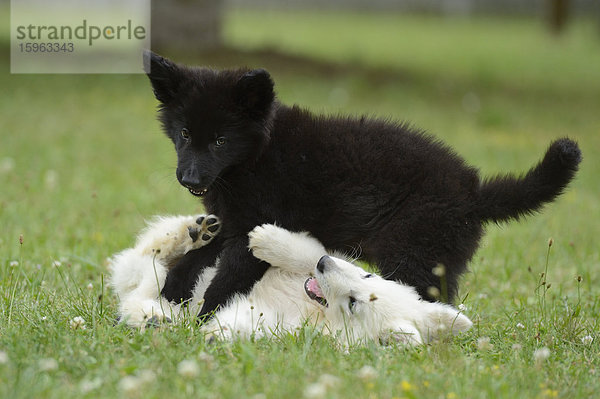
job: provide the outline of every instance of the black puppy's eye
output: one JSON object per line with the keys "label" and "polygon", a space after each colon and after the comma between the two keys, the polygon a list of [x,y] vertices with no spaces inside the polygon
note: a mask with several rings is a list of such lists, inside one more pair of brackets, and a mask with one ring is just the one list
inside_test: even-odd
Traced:
{"label": "black puppy's eye", "polygon": [[188,129],[186,128],[182,128],[181,132],[181,136],[186,140],[188,140],[190,139],[190,135]]}
{"label": "black puppy's eye", "polygon": [[218,148],[219,147],[223,146],[226,142],[226,141],[225,137],[220,137],[215,140],[215,144]]}
{"label": "black puppy's eye", "polygon": [[352,312],[354,312],[354,308],[356,303],[356,298],[352,296],[349,297],[349,302],[348,307],[349,305],[349,310]]}

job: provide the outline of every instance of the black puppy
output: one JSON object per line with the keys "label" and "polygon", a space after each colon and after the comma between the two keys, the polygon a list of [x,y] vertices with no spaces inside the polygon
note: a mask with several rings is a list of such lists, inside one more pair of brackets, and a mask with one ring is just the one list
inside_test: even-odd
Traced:
{"label": "black puppy", "polygon": [[[259,224],[273,223],[293,231],[309,231],[329,249],[359,253],[362,259],[376,264],[384,276],[416,287],[420,295],[429,300],[439,299],[433,293],[447,292],[446,300],[451,300],[456,292],[458,278],[477,249],[484,223],[505,221],[535,212],[559,195],[575,175],[582,155],[576,143],[565,138],[552,142],[542,162],[520,177],[505,175],[481,180],[476,169],[469,166],[446,145],[408,126],[367,118],[316,116],[296,106],[288,107],[275,100],[272,80],[265,70],[216,70],[181,66],[149,51],[145,56],[146,68],[156,96],[160,103],[160,118],[167,136],[174,142],[178,157],[177,178],[193,195],[202,196],[207,213],[219,215],[223,226],[220,235],[208,246],[188,254],[169,273],[163,293],[170,300],[187,300],[202,267],[213,264],[216,258],[220,259],[219,271],[206,292],[201,315],[209,313],[237,292],[247,292],[270,265],[259,262],[249,251],[247,233]],[[431,271],[440,264],[446,268],[442,280]]]}

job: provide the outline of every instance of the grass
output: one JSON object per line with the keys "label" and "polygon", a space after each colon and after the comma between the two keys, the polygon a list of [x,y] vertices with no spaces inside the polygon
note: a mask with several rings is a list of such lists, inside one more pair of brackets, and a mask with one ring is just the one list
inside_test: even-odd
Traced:
{"label": "grass", "polygon": [[[174,179],[175,154],[160,132],[149,85],[145,76],[108,76],[8,75],[9,59],[0,60],[2,134],[0,144],[0,397],[21,398],[114,397],[303,397],[390,397],[425,398],[551,397],[590,398],[600,390],[599,371],[599,226],[600,122],[600,39],[595,25],[578,20],[563,38],[549,37],[537,21],[514,19],[445,19],[436,17],[272,12],[265,17],[255,12],[239,11],[226,14],[225,35],[232,50],[195,56],[172,54],[177,59],[220,66],[245,64],[268,67],[276,80],[279,97],[287,103],[299,103],[319,112],[365,113],[409,120],[442,138],[485,174],[526,169],[536,162],[552,138],[568,135],[580,142],[585,158],[578,177],[568,192],[541,214],[507,226],[491,226],[461,285],[461,296],[475,325],[472,331],[451,341],[412,349],[371,345],[342,352],[328,339],[309,330],[274,340],[207,345],[195,329],[178,327],[141,333],[113,325],[117,300],[105,286],[107,256],[130,245],[145,219],[157,213],[197,213],[203,209]],[[84,317],[86,329],[71,329],[71,321],[78,316]],[[177,370],[182,360],[193,360],[198,368]],[[550,350],[546,359],[539,355],[542,348]],[[590,334],[592,343],[581,341]]]}

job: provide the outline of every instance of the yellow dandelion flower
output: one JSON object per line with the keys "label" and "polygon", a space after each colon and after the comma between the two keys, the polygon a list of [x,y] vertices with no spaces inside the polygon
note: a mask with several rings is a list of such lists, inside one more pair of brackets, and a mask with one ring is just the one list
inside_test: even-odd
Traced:
{"label": "yellow dandelion flower", "polygon": [[402,390],[407,391],[411,391],[413,388],[412,384],[411,384],[407,381],[403,380],[402,382],[401,380],[401,386]]}

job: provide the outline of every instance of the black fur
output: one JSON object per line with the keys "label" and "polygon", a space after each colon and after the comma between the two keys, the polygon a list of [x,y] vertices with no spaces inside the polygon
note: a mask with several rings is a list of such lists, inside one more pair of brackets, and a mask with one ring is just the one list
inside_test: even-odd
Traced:
{"label": "black fur", "polygon": [[[146,57],[151,67],[149,75],[156,97],[160,102],[160,117],[166,133],[174,141],[178,157],[177,178],[194,194],[204,193],[206,211],[220,216],[223,228],[218,239],[205,248],[190,253],[169,273],[163,293],[168,299],[189,298],[198,270],[220,256],[220,270],[207,292],[201,314],[206,314],[225,302],[234,292],[246,292],[261,277],[268,266],[254,258],[247,248],[247,233],[258,224],[275,223],[287,229],[309,231],[328,248],[359,253],[362,259],[376,264],[386,278],[400,280],[415,287],[422,296],[432,300],[428,287],[436,287],[451,300],[456,291],[458,278],[477,249],[485,221],[502,222],[535,212],[562,192],[577,170],[581,155],[576,143],[566,138],[553,142],[542,162],[522,177],[503,176],[481,181],[475,168],[469,166],[446,145],[406,125],[365,118],[316,116],[298,107],[288,107],[275,100],[271,78],[265,70],[216,70],[178,66],[156,54],[148,53]],[[438,264],[445,265],[446,274],[441,281],[431,270]]]}

